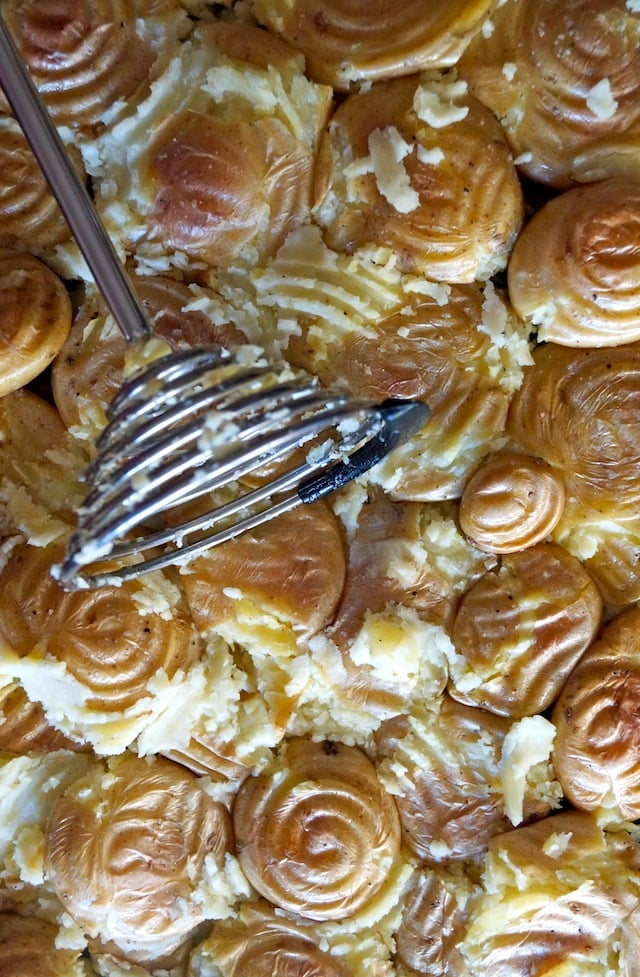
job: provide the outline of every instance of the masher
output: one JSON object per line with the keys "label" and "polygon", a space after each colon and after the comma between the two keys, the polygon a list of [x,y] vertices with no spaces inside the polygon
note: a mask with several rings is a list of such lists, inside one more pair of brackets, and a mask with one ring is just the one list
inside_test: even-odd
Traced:
{"label": "masher", "polygon": [[[429,408],[420,401],[389,400],[379,403],[357,398],[339,389],[322,387],[316,377],[282,364],[260,362],[248,367],[237,362],[229,351],[215,344],[179,349],[157,359],[126,382],[107,408],[107,425],[96,443],[96,455],[85,476],[90,486],[56,575],[69,588],[117,585],[155,569],[184,564],[212,548],[302,504],[316,502],[366,472],[427,423]],[[153,332],[128,276],[8,30],[0,14],[0,83],[104,300],[126,341],[143,345]],[[185,506],[198,500],[197,511],[185,517]]]}

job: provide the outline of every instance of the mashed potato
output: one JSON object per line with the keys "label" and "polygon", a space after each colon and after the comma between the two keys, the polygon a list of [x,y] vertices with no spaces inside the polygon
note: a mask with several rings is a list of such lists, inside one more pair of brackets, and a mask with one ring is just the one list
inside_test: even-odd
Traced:
{"label": "mashed potato", "polygon": [[[619,204],[637,196],[640,13],[637,3],[512,0],[386,4],[173,0],[3,0],[2,8],[138,292],[163,350],[217,342],[248,367],[272,360],[283,377],[301,369],[358,397],[416,399],[429,405],[429,419],[406,443],[348,486],[205,553],[116,587],[65,591],[54,573],[86,492],[82,478],[110,401],[136,363],[70,238],[5,103],[0,101],[0,283],[7,297],[0,318],[0,972],[67,977],[306,977],[474,977],[485,971],[510,977],[611,977],[632,972],[640,938],[640,856],[635,825],[638,754],[632,693],[640,640],[634,623],[640,594],[638,500],[639,346],[629,320],[637,294],[637,211]],[[578,291],[564,273],[568,253],[580,258]]]}

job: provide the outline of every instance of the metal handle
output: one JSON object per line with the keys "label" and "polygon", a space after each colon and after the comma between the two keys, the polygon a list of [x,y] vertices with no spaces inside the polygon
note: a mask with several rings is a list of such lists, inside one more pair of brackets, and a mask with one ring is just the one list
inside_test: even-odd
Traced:
{"label": "metal handle", "polygon": [[63,143],[44,105],[3,19],[0,14],[0,84],[81,251],[94,278],[124,337],[129,341],[147,338],[151,332],[145,313],[124,270],[113,244],[106,231],[85,188],[74,169]]}

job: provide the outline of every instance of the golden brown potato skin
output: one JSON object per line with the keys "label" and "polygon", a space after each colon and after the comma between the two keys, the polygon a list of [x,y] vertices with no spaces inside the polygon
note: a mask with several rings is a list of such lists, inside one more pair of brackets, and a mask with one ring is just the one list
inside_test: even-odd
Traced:
{"label": "golden brown potato skin", "polygon": [[637,719],[640,690],[640,668],[638,650],[640,646],[640,610],[635,607],[620,614],[610,622],[571,673],[554,707],[553,718],[557,731],[554,749],[556,771],[566,795],[577,808],[590,811],[605,807],[618,811],[626,820],[636,820],[640,815],[640,730]]}
{"label": "golden brown potato skin", "polygon": [[470,670],[480,678],[479,684],[470,691],[461,691],[453,676],[449,691],[457,699],[514,718],[539,713],[552,704],[570,673],[597,633],[602,616],[602,599],[594,582],[578,560],[561,547],[548,543],[542,543],[524,551],[504,556],[499,567],[486,573],[463,596],[455,618],[452,635],[456,649],[465,659]]}
{"label": "golden brown potato skin", "polygon": [[[58,943],[88,944],[48,974],[52,931],[39,923],[22,967],[22,936],[0,924],[0,977],[446,977],[640,977],[640,824],[637,754],[636,617],[608,654],[596,637],[618,601],[640,599],[640,318],[639,98],[640,0],[18,0],[1,0],[59,123],[83,153],[89,186],[158,336],[173,348],[219,342],[243,363],[273,358],[366,398],[419,398],[431,411],[423,428],[372,471],[324,501],[298,510],[151,580],[87,593],[63,593],[49,572],[62,547],[36,545],[47,516],[60,542],[74,525],[79,495],[78,464],[127,370],[137,361],[85,274],[0,98],[0,238],[77,277],[68,286],[79,312],[53,367],[55,409],[23,388],[3,395],[0,347],[0,907],[63,917]],[[455,62],[470,42],[475,56],[488,42],[497,102],[465,89]],[[588,107],[586,94],[599,78],[610,83],[617,109],[608,122]],[[159,13],[174,8],[188,27],[178,39]],[[252,487],[282,470],[279,460],[246,481]],[[403,213],[403,175],[419,202]],[[143,39],[154,33],[163,56],[155,62]],[[522,75],[539,53],[539,86]],[[639,824],[619,834],[617,821],[628,812]],[[585,273],[581,283],[572,277],[567,250]],[[16,487],[31,495],[32,509],[18,506]],[[428,112],[417,93],[443,96]],[[628,172],[593,181],[608,166]],[[555,729],[557,776],[549,758]]]}
{"label": "golden brown potato skin", "polygon": [[[512,724],[509,718],[459,703],[445,694],[437,709],[409,715],[398,715],[382,723],[375,735],[377,763],[380,774],[394,796],[399,810],[404,844],[411,853],[428,864],[453,862],[477,856],[485,851],[491,839],[512,826],[505,810],[504,795],[496,786],[505,738]],[[526,821],[549,814],[550,807],[547,801],[539,798],[527,787],[525,791],[523,815]]]}
{"label": "golden brown potato skin", "polygon": [[[224,592],[230,588],[234,589],[258,609],[287,623],[303,638],[309,638],[332,620],[342,592],[346,569],[345,545],[338,522],[328,506],[319,502],[286,513],[264,526],[215,548],[212,552],[193,562],[189,572],[184,578],[185,591],[192,615],[200,630],[205,632],[231,624],[242,611],[238,609],[238,601]],[[286,541],[295,541],[296,546],[286,545]]]}
{"label": "golden brown potato skin", "polygon": [[376,0],[367,4],[366,13],[358,0],[332,0],[328,3],[317,0],[297,0],[293,4],[281,0],[251,0],[251,8],[258,20],[287,39],[305,55],[310,76],[345,91],[358,81],[381,79],[454,64],[485,15],[495,6],[494,0],[438,0],[427,5],[417,0],[398,0],[394,3]]}
{"label": "golden brown potato skin", "polygon": [[266,253],[274,253],[288,233],[308,219],[311,204],[313,160],[309,152],[277,118],[230,122],[189,110],[170,119],[160,130],[151,147],[150,169],[155,189],[152,222],[154,232],[168,247],[180,250],[213,266],[228,264],[240,249],[268,227]]}
{"label": "golden brown potato skin", "polygon": [[126,99],[146,80],[151,62],[151,53],[140,41],[136,33],[136,17],[140,14],[135,0],[59,0],[54,4],[30,0],[3,0],[3,14],[19,49],[50,112],[58,125],[79,126],[96,125],[118,99]]}
{"label": "golden brown potato skin", "polygon": [[[453,619],[455,599],[450,587],[427,562],[411,556],[411,550],[419,544],[421,529],[421,507],[419,503],[391,501],[383,492],[373,490],[361,512],[356,530],[348,545],[348,560],[345,584],[335,618],[329,629],[331,636],[341,648],[345,649],[361,628],[367,615],[382,612],[388,604],[396,603],[416,609],[422,619],[449,627]],[[403,580],[394,579],[393,569],[396,561],[403,566]],[[349,668],[349,656],[345,655],[345,667]]]}
{"label": "golden brown potato skin", "polygon": [[70,969],[79,956],[79,951],[58,948],[55,941],[58,934],[58,928],[55,924],[36,917],[19,915],[11,912],[0,912],[0,974],[6,977],[64,977],[71,973]]}
{"label": "golden brown potato skin", "polygon": [[[428,500],[458,497],[465,481],[450,463],[451,446],[468,438],[472,441],[489,440],[504,430],[510,396],[497,382],[486,375],[486,355],[490,345],[489,336],[482,329],[484,294],[476,284],[452,284],[445,303],[425,297],[379,320],[365,331],[353,331],[340,340],[327,338],[326,344],[316,351],[304,335],[290,340],[287,355],[292,363],[319,375],[325,383],[346,384],[355,395],[380,400],[390,397],[419,399],[427,403],[430,413],[426,424],[407,446],[398,448],[389,465],[395,468],[393,496],[399,499]],[[425,454],[433,463],[425,464]]]}
{"label": "golden brown potato skin", "polygon": [[446,882],[430,868],[415,872],[404,898],[402,921],[397,933],[397,947],[398,961],[412,973],[423,974],[436,973],[441,977],[465,977],[467,972],[458,945],[464,933],[469,918],[461,902],[456,896],[453,885],[447,886]]}
{"label": "golden brown potato skin", "polygon": [[104,783],[95,785],[93,792],[67,794],[56,801],[47,825],[45,862],[48,878],[65,908],[90,936],[116,945],[132,960],[152,960],[179,947],[203,919],[203,910],[191,893],[206,856],[212,854],[219,867],[232,846],[230,819],[225,808],[209,798],[194,775],[167,760],[123,755],[111,761]]}
{"label": "golden brown potato skin", "polygon": [[624,0],[508,0],[491,14],[491,30],[478,32],[458,64],[458,70],[476,96],[490,107],[501,121],[521,171],[535,181],[559,188],[619,175],[635,179],[639,176],[638,149],[640,137],[640,108],[636,94],[640,80],[640,23],[635,10]]}
{"label": "golden brown potato skin", "polygon": [[128,586],[81,591],[65,591],[50,574],[51,566],[62,558],[62,546],[55,544],[44,548],[21,544],[12,553],[0,576],[3,599],[0,609],[0,636],[21,656],[30,654],[37,644],[41,654],[48,654],[65,664],[68,671],[86,690],[85,706],[98,712],[119,712],[148,695],[147,681],[162,668],[170,676],[197,660],[200,646],[192,623],[185,612],[165,621],[157,615],[140,613]]}
{"label": "golden brown potato skin", "polygon": [[[0,117],[0,202],[0,247],[20,248],[40,257],[51,254],[57,245],[70,240],[70,231],[18,124],[13,117]],[[71,146],[72,159],[78,164],[77,154]]]}
{"label": "golden brown potato skin", "polygon": [[526,977],[559,971],[579,974],[592,963],[598,971],[601,959],[610,959],[612,973],[635,973],[635,969],[623,970],[630,958],[621,946],[634,924],[633,913],[637,914],[640,849],[627,831],[603,831],[593,815],[569,810],[499,836],[491,844],[485,866],[486,892],[474,909],[474,918],[459,947],[470,973],[488,973],[502,977]]}
{"label": "golden brown potato skin", "polygon": [[[56,448],[65,450],[65,427],[58,412],[52,404],[31,389],[21,388],[0,398],[0,473],[5,482],[5,492],[15,488],[19,493],[26,490],[33,501],[50,515],[54,515],[70,528],[74,525],[76,508],[81,503],[83,488],[74,477],[73,464],[67,455],[62,463],[56,459]],[[19,518],[7,510],[2,531],[3,537],[20,531]],[[78,454],[77,468],[85,464],[83,454]],[[61,523],[57,533],[53,532],[53,538],[65,527]],[[46,390],[46,381],[43,377],[43,385]]]}
{"label": "golden brown potato skin", "polygon": [[[52,366],[52,389],[56,406],[67,428],[80,423],[82,403],[87,401],[103,409],[125,382],[125,357],[129,346],[113,323],[106,325],[107,311],[98,295],[89,294],[76,312],[68,336]],[[168,276],[134,276],[132,284],[156,335],[167,341],[172,348],[203,343],[216,343],[227,348],[246,339],[230,324],[214,325],[208,316],[197,310],[185,311],[185,307],[193,298],[193,294],[183,282]]]}
{"label": "golden brown potato skin", "polygon": [[271,977],[275,974],[285,974],[289,977],[350,977],[351,972],[338,958],[320,947],[309,927],[301,927],[298,920],[280,917],[265,900],[243,906],[239,916],[232,920],[214,923],[209,936],[195,948],[191,958],[194,977],[206,973],[212,962],[232,977]]}
{"label": "golden brown potato skin", "polygon": [[264,773],[245,780],[238,791],[232,815],[240,865],[257,891],[275,905],[313,920],[347,919],[367,904],[381,888],[400,849],[400,824],[394,799],[383,790],[371,761],[361,749],[330,741],[316,743],[302,737],[291,739],[281,746],[272,767]]}
{"label": "golden brown potato skin", "polygon": [[0,397],[22,387],[37,377],[54,359],[67,337],[71,325],[72,311],[70,297],[61,279],[40,261],[28,254],[0,248]]}
{"label": "golden brown potato skin", "polygon": [[480,549],[496,554],[510,553],[533,546],[548,537],[560,519],[564,508],[565,490],[561,474],[541,459],[522,453],[506,451],[488,456],[466,483],[459,505],[459,517],[462,530]]}
{"label": "golden brown potato skin", "polygon": [[613,610],[623,608],[640,600],[640,579],[637,568],[640,561],[640,535],[636,526],[623,524],[615,530],[605,524],[601,533],[599,546],[594,554],[584,559],[585,566],[596,582],[605,602]]}
{"label": "golden brown potato skin", "polygon": [[50,725],[40,703],[30,701],[25,692],[18,683],[3,687],[0,691],[0,751],[5,751],[19,755],[50,752],[56,750],[84,751],[88,748],[81,743],[73,740]]}
{"label": "golden brown potato skin", "polygon": [[[400,715],[383,722],[375,736],[378,761],[384,769],[385,761],[398,762],[406,773],[393,790],[400,790],[396,797],[405,846],[420,859],[433,862],[439,845],[447,859],[463,859],[485,851],[490,838],[511,826],[504,812],[502,794],[488,789],[496,776],[496,769],[503,742],[510,724],[507,720],[445,698],[438,713],[418,724],[413,717]],[[474,754],[473,763],[467,756],[472,750]]]}
{"label": "golden brown potato skin", "polygon": [[[262,280],[266,294],[274,290],[283,309],[296,306],[296,331],[288,338],[285,355],[291,363],[318,375],[323,382],[346,385],[357,395],[376,399],[416,397],[427,402],[431,415],[419,432],[374,470],[370,477],[395,498],[426,501],[458,498],[466,479],[492,444],[501,444],[511,392],[521,382],[522,364],[530,361],[528,338],[505,296],[494,284],[438,284],[411,277],[404,286],[399,264],[407,258],[404,254],[389,256],[386,247],[359,249],[354,256],[330,252],[322,242],[318,229],[313,226],[288,241]],[[390,295],[386,270],[382,282],[376,269],[382,259],[398,284]],[[376,263],[364,274],[358,270],[364,261],[366,267],[372,255]]]}
{"label": "golden brown potato skin", "polygon": [[[320,147],[316,175],[316,218],[323,228],[326,242],[333,250],[350,252],[364,244],[373,243],[392,248],[401,268],[442,282],[469,283],[490,277],[499,267],[504,268],[523,219],[524,208],[521,188],[501,128],[492,115],[480,102],[468,96],[460,99],[461,118],[437,129],[419,118],[414,107],[421,80],[415,76],[375,84],[370,91],[351,95],[336,109]],[[369,158],[371,136],[394,128],[411,148],[403,163],[416,197],[415,207],[404,214],[380,192],[373,172],[358,176],[352,188],[344,186],[346,163]],[[336,200],[323,210],[324,198],[331,200],[334,193]],[[438,152],[438,162],[430,161],[429,152]]]}
{"label": "golden brown potato skin", "polygon": [[571,189],[551,200],[533,215],[516,242],[508,267],[508,280],[510,300],[518,314],[537,328],[538,339],[571,347],[611,347],[640,340],[640,257],[636,246],[640,229],[640,182],[617,178]]}
{"label": "golden brown potato skin", "polygon": [[295,365],[319,375],[325,383],[345,382],[356,395],[375,399],[390,397],[422,399],[428,403],[432,412],[438,410],[438,423],[442,423],[447,412],[454,408],[446,402],[457,382],[462,383],[464,373],[482,360],[489,346],[489,337],[477,327],[482,318],[484,296],[481,289],[473,284],[452,284],[445,303],[429,296],[421,297],[403,308],[371,323],[366,330],[351,331],[339,337],[328,334],[312,342],[305,332],[299,337],[292,336],[287,347],[287,359]]}
{"label": "golden brown potato skin", "polygon": [[567,501],[562,523],[570,524],[590,516],[596,520],[635,516],[640,498],[640,345],[636,343],[610,349],[571,349],[549,342],[534,351],[534,365],[526,371],[522,385],[513,398],[507,421],[507,431],[516,442],[560,470],[565,482]]}

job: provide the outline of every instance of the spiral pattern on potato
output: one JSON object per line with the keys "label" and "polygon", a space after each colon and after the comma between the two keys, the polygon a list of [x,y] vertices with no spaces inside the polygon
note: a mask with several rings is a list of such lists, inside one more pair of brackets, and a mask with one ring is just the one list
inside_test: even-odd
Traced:
{"label": "spiral pattern on potato", "polygon": [[534,354],[535,365],[528,371],[511,404],[506,430],[519,444],[561,470],[566,486],[566,494],[602,516],[615,518],[636,514],[640,493],[640,346],[633,344],[607,349],[572,350],[551,343],[538,348]]}
{"label": "spiral pattern on potato", "polygon": [[565,496],[564,485],[558,472],[541,460],[531,456],[509,452],[489,456],[474,473],[466,484],[460,502],[459,513],[460,525],[465,533],[479,548],[495,554],[508,553],[529,547],[543,540],[556,526],[563,512]]}
{"label": "spiral pattern on potato", "polygon": [[[476,35],[460,61],[460,74],[469,82],[472,92],[494,111],[502,122],[522,171],[537,181],[561,187],[616,174],[637,176],[637,147],[640,134],[640,110],[636,96],[640,77],[640,22],[630,5],[621,0],[580,0],[569,5],[560,0],[527,0],[500,5],[492,15],[493,32]],[[604,87],[602,104],[598,100],[597,83]],[[505,73],[505,65],[510,67],[510,78]]]}
{"label": "spiral pattern on potato", "polygon": [[60,125],[85,125],[97,123],[119,99],[126,99],[146,79],[151,59],[136,33],[136,0],[57,0],[44,4],[38,0],[5,0],[3,7],[4,15],[37,86],[56,122]]}
{"label": "spiral pattern on potato", "polygon": [[30,255],[0,249],[0,396],[18,389],[38,376],[54,359],[67,337],[71,324],[72,311],[70,298],[61,280],[45,265]]}
{"label": "spiral pattern on potato", "polygon": [[636,247],[640,232],[640,185],[627,180],[613,179],[569,190],[547,203],[529,222],[515,245],[508,271],[510,299],[517,312],[538,327],[538,339],[572,347],[613,346],[640,340],[640,256]]}
{"label": "spiral pattern on potato", "polygon": [[[336,251],[350,251],[370,242],[393,248],[403,268],[438,281],[465,283],[487,278],[500,268],[504,268],[523,219],[522,193],[501,128],[488,110],[475,99],[466,97],[454,105],[464,116],[437,129],[419,119],[413,106],[421,85],[414,77],[375,84],[371,90],[350,96],[336,109],[320,149],[316,183],[316,218],[324,226],[326,242]],[[367,172],[357,178],[355,189],[345,182],[345,160],[368,160],[372,133],[396,131],[410,149],[401,163],[415,195],[415,205],[403,213],[377,187],[375,173]],[[425,82],[428,93],[439,99],[441,91]],[[323,200],[331,201],[323,210]]]}
{"label": "spiral pattern on potato", "polygon": [[179,613],[168,621],[154,614],[143,614],[132,598],[132,587],[104,588],[92,591],[64,591],[50,574],[51,565],[62,556],[60,547],[37,548],[24,544],[15,549],[0,576],[0,586],[4,594],[0,615],[0,634],[21,655],[28,655],[36,645],[66,665],[67,670],[87,691],[86,707],[100,710],[115,711],[123,710],[148,694],[147,682],[160,669],[165,669],[169,677],[195,660],[199,649],[191,622],[186,615]]}
{"label": "spiral pattern on potato", "polygon": [[0,118],[0,246],[26,245],[34,253],[44,253],[53,249],[57,245],[70,239],[70,231],[17,122],[10,117]]}
{"label": "spiral pattern on potato", "polygon": [[195,956],[194,977],[207,972],[207,964],[200,969],[197,962],[201,957],[206,961],[213,960],[231,977],[273,977],[280,974],[290,977],[349,977],[350,971],[334,956],[320,947],[310,933],[294,922],[276,918],[269,914],[268,908],[258,904],[255,913],[257,917],[246,924],[236,921],[229,923],[214,924],[211,934],[197,950]]}
{"label": "spiral pattern on potato", "polygon": [[615,0],[578,0],[569,7],[560,0],[545,0],[535,3],[530,0],[518,6],[516,16],[510,13],[511,35],[516,40],[518,53],[522,56],[531,76],[538,79],[538,91],[545,91],[545,117],[553,116],[562,120],[563,134],[574,128],[585,133],[595,124],[594,115],[586,110],[585,95],[597,78],[607,78],[616,101],[626,109],[627,118],[638,115],[636,96],[640,67],[637,49],[629,41],[638,36],[638,21],[630,13],[629,5]]}
{"label": "spiral pattern on potato", "polygon": [[553,720],[556,726],[555,761],[557,775],[567,796],[580,809],[593,810],[604,804],[616,803],[624,819],[634,820],[640,817],[640,736],[637,723],[638,699],[640,692],[640,669],[638,665],[638,638],[640,623],[640,612],[634,608],[624,612],[610,622],[571,674],[554,707]]}
{"label": "spiral pattern on potato", "polygon": [[357,80],[385,78],[453,64],[470,37],[492,5],[491,0],[456,0],[452,3],[434,2],[427,7],[418,0],[400,0],[392,5],[379,0],[369,4],[366,18],[359,0],[333,0],[329,3],[312,0],[298,0],[293,4],[278,0],[252,0],[252,7],[258,19],[283,36],[305,54],[311,76],[340,89],[347,89]]}
{"label": "spiral pattern on potato", "polygon": [[220,867],[233,842],[228,812],[200,788],[198,778],[166,760],[123,757],[113,762],[101,786],[102,773],[96,770],[94,790],[64,796],[56,801],[47,825],[45,858],[48,877],[63,905],[87,931],[126,948],[129,943],[135,948],[132,958],[145,959],[147,949],[153,958],[158,940],[169,950],[176,947],[203,918],[204,908],[192,899],[192,879],[201,869],[205,857],[211,854]]}
{"label": "spiral pattern on potato", "polygon": [[601,620],[602,600],[595,584],[580,562],[559,546],[542,543],[524,551],[504,556],[500,567],[483,575],[463,596],[455,618],[452,635],[455,646],[479,682],[470,692],[460,691],[455,673],[451,680],[451,693],[455,698],[500,714],[515,717],[537,714],[552,703],[572,670],[595,636]]}
{"label": "spiral pattern on potato", "polygon": [[271,770],[243,782],[237,795],[233,816],[240,863],[245,873],[258,892],[277,906],[316,920],[341,919],[355,914],[372,899],[384,884],[400,846],[400,827],[394,801],[382,788],[371,762],[361,750],[338,743],[317,743],[302,738],[290,740]]}
{"label": "spiral pattern on potato", "polygon": [[275,251],[287,234],[308,217],[311,199],[312,158],[310,154],[277,119],[267,119],[229,124],[217,118],[188,111],[173,119],[162,128],[150,150],[152,178],[156,184],[151,224],[154,232],[167,245],[213,264],[227,263],[242,247],[255,239],[263,242],[267,254]]}
{"label": "spiral pattern on potato", "polygon": [[438,281],[462,283],[483,280],[505,267],[522,220],[521,191],[500,128],[478,103],[469,99],[469,113],[461,122],[437,131],[435,140],[445,159],[438,164],[421,163],[418,157],[409,157],[406,167],[412,185],[421,199],[416,212],[401,220],[387,218],[388,205],[379,209],[378,227],[373,217],[375,240],[382,243],[386,231],[389,243],[400,254],[412,256],[417,270]]}

